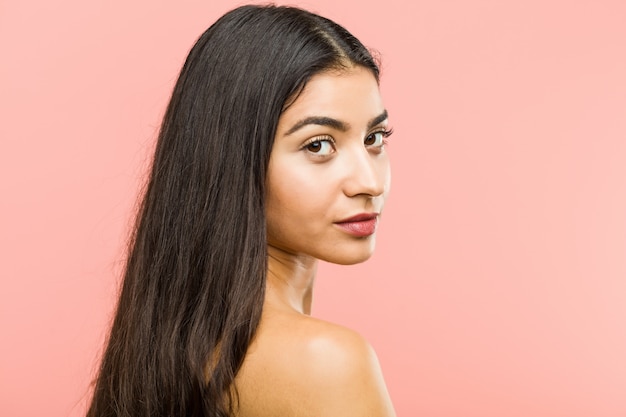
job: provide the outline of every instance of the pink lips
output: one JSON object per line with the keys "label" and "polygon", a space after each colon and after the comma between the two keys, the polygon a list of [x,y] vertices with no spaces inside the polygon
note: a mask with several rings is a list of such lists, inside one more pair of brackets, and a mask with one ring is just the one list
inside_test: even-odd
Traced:
{"label": "pink lips", "polygon": [[377,226],[378,214],[374,213],[363,213],[334,223],[346,232],[357,237],[365,237],[374,234]]}

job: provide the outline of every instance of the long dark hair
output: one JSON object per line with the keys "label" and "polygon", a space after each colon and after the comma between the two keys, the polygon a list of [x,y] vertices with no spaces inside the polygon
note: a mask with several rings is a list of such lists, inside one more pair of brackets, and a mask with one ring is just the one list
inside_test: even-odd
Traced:
{"label": "long dark hair", "polygon": [[150,175],[132,236],[117,310],[96,381],[88,417],[232,416],[237,403],[234,381],[259,322],[264,298],[267,261],[265,210],[265,177],[277,124],[281,113],[315,73],[357,65],[369,68],[378,80],[378,67],[368,50],[344,28],[327,19],[297,8],[269,6],[243,6],[224,15],[203,34],[190,51],[176,84],[160,130]]}

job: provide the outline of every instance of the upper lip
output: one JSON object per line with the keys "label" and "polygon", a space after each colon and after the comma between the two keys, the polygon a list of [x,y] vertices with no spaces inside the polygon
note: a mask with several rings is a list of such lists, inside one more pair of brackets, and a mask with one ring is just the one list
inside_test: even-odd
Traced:
{"label": "upper lip", "polygon": [[335,223],[342,223],[357,222],[366,221],[374,219],[378,217],[378,213],[362,213],[355,215],[338,221]]}

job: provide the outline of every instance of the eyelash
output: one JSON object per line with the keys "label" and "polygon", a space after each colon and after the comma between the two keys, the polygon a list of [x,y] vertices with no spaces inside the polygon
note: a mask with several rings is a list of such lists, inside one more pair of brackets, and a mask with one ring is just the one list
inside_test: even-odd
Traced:
{"label": "eyelash", "polygon": [[393,128],[389,128],[391,129],[384,129],[372,132],[366,136],[366,139],[371,136],[371,135],[382,134],[383,139],[381,147],[387,144],[386,138],[387,138],[393,134]]}

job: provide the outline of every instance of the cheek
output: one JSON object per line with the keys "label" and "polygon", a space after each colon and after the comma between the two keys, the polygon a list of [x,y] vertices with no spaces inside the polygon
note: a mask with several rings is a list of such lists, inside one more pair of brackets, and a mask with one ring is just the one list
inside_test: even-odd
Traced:
{"label": "cheek", "polygon": [[328,205],[324,200],[324,196],[322,192],[324,188],[319,176],[301,164],[292,163],[288,164],[271,165],[268,174],[268,180],[266,204],[268,231],[283,233],[288,232],[295,227],[301,227],[303,222],[309,222],[316,217],[323,215],[324,207]]}
{"label": "cheek", "polygon": [[297,208],[302,198],[306,198],[310,186],[308,179],[296,170],[290,169],[285,169],[285,167],[277,166],[269,172],[268,179],[268,208],[279,209],[286,211],[292,211]]}
{"label": "cheek", "polygon": [[297,156],[292,157],[285,157],[270,164],[268,172],[268,202],[279,205],[285,210],[298,212],[323,208],[327,208],[332,199],[338,185],[337,178],[339,173],[329,164],[314,164]]}
{"label": "cheek", "polygon": [[323,241],[327,245],[332,245],[333,228],[332,223],[341,214],[345,214],[341,207],[345,202],[341,187],[341,165],[329,163],[316,164],[300,159],[285,158],[271,162],[268,173],[268,181],[266,205],[268,244],[291,251],[306,253],[320,259],[326,259],[319,246]]}

